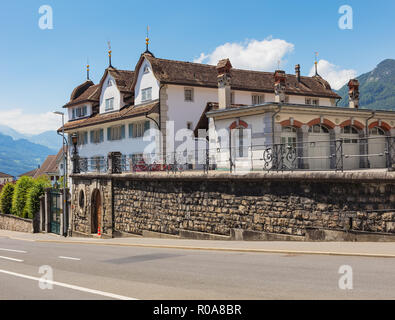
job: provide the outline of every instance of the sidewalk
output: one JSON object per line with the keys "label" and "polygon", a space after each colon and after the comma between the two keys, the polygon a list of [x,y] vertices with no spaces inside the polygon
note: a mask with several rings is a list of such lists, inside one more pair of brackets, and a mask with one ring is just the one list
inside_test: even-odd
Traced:
{"label": "sidewalk", "polygon": [[32,234],[0,230],[0,237],[33,242],[64,243],[117,246],[146,247],[151,248],[197,250],[260,253],[301,254],[351,256],[372,257],[395,258],[395,243],[387,242],[292,242],[246,241],[225,241],[203,240],[173,239],[144,238],[140,237],[107,239],[83,238],[72,237],[67,238],[51,234]]}

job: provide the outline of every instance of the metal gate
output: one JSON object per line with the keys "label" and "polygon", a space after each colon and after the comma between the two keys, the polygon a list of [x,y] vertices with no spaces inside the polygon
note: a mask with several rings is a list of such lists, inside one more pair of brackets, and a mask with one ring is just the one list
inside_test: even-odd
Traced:
{"label": "metal gate", "polygon": [[58,191],[54,190],[50,190],[50,215],[49,213],[50,220],[50,232],[53,233],[60,235],[60,230],[62,207],[61,199],[61,195]]}

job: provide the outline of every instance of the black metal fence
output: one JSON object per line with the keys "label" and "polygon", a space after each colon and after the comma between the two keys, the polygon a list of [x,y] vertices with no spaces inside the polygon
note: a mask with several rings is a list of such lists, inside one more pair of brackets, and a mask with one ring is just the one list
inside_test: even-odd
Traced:
{"label": "black metal fence", "polygon": [[334,171],[377,169],[391,169],[395,163],[395,137],[389,136],[362,138],[347,137],[335,140],[314,140],[302,142],[290,141],[277,144],[252,144],[248,146],[241,144],[230,147],[220,147],[192,150],[186,150],[182,152],[152,153],[125,155],[118,153],[112,153],[107,157],[83,158],[79,159],[80,172],[96,172],[100,173],[109,172],[115,173],[120,172],[181,172],[190,170],[207,172],[212,170],[223,171],[284,171],[307,170],[336,170]]}

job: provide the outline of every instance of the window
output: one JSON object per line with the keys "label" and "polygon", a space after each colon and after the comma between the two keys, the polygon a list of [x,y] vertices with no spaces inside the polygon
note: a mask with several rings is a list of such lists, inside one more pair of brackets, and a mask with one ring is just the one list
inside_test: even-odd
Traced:
{"label": "window", "polygon": [[84,145],[88,143],[88,132],[78,132],[77,135],[77,144],[80,145]]}
{"label": "window", "polygon": [[77,107],[72,109],[72,119],[75,119],[83,117],[87,115],[87,106],[80,106],[82,107]]}
{"label": "window", "polygon": [[312,99],[312,105],[315,106],[319,106],[319,99]]}
{"label": "window", "polygon": [[79,207],[82,209],[84,209],[85,199],[84,191],[82,190],[80,190],[79,197]]}
{"label": "window", "polygon": [[113,83],[112,79],[109,79],[107,83],[108,88],[109,87],[113,85]]}
{"label": "window", "polygon": [[309,132],[312,133],[329,133],[329,129],[324,126],[320,124],[316,124],[318,125],[315,125],[311,127],[310,126]]}
{"label": "window", "polygon": [[312,101],[311,98],[306,98],[305,100],[305,104],[308,105],[312,105]]}
{"label": "window", "polygon": [[265,99],[264,95],[252,95],[252,105],[258,105],[264,103]]}
{"label": "window", "polygon": [[125,126],[123,125],[119,126],[116,126],[107,128],[107,140],[111,141],[120,140],[124,138],[125,136]]}
{"label": "window", "polygon": [[192,102],[194,97],[193,96],[193,88],[184,88],[184,99],[185,101],[189,101]]}
{"label": "window", "polygon": [[188,130],[192,130],[192,126],[193,126],[192,122],[187,122],[187,128]]}
{"label": "window", "polygon": [[238,149],[239,153],[238,156],[240,157],[244,157],[244,136],[245,136],[244,132],[244,128],[243,127],[239,127],[237,130],[238,137],[239,151]]}
{"label": "window", "polygon": [[108,98],[110,99],[106,99],[105,104],[105,111],[109,111],[114,109],[114,98]]}
{"label": "window", "polygon": [[341,131],[342,134],[358,134],[358,130],[354,127],[352,126],[346,126],[342,128]]}
{"label": "window", "polygon": [[233,104],[235,103],[235,93],[233,92],[231,92],[231,99],[230,103]]}
{"label": "window", "polygon": [[142,91],[142,101],[145,102],[143,101],[148,101],[152,100],[152,87],[144,89]]}
{"label": "window", "polygon": [[146,122],[140,122],[129,124],[129,138],[136,138],[143,137],[145,132],[150,129],[150,122],[148,121],[144,121]]}
{"label": "window", "polygon": [[383,131],[382,129],[378,127],[373,127],[375,128],[370,129],[370,132],[368,132],[372,135],[385,135],[384,129]]}
{"label": "window", "polygon": [[145,65],[144,70],[143,69],[144,74],[149,73],[149,69],[148,65]]}
{"label": "window", "polygon": [[282,127],[282,132],[292,133],[296,133],[297,131],[295,127],[289,126],[285,126],[287,127]]}
{"label": "window", "polygon": [[94,130],[90,131],[90,142],[95,144],[100,143],[104,141],[104,130],[102,129],[97,129],[99,130]]}

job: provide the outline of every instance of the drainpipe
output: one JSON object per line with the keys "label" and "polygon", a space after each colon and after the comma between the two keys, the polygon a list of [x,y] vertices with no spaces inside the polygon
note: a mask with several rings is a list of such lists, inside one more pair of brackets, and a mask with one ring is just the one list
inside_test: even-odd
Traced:
{"label": "drainpipe", "polygon": [[369,156],[369,139],[368,141],[369,135],[369,131],[368,124],[369,120],[370,120],[375,117],[375,112],[373,111],[370,117],[366,119],[365,125],[365,129],[366,145],[367,163],[368,168],[370,168]]}

